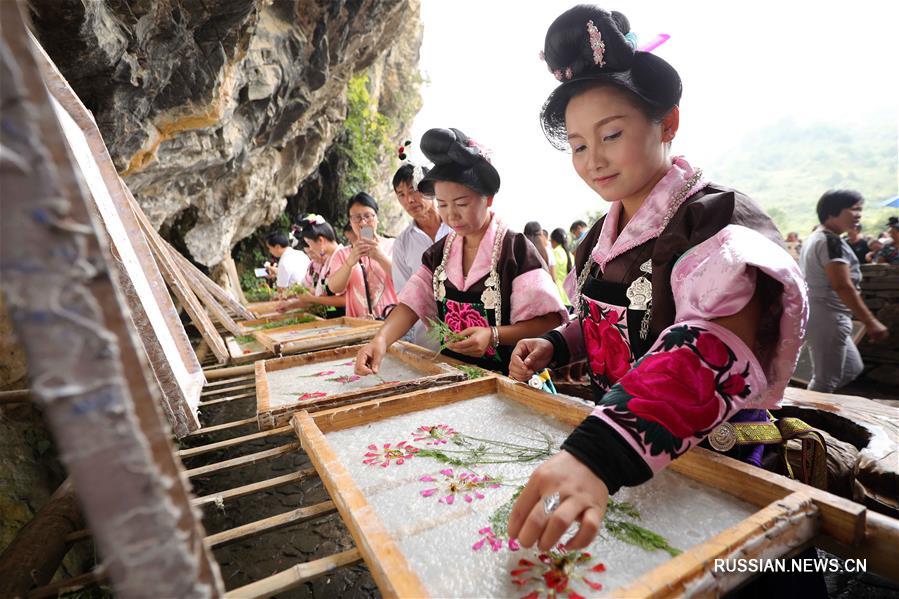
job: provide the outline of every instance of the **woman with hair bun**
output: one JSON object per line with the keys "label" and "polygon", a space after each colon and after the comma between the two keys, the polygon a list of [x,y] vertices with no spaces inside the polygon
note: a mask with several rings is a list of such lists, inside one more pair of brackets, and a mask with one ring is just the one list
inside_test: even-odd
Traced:
{"label": "woman with hair bun", "polygon": [[567,313],[535,247],[521,234],[510,231],[492,211],[493,199],[500,186],[500,176],[480,146],[457,129],[431,129],[424,134],[419,147],[434,166],[420,182],[418,188],[424,195],[436,197],[438,212],[452,232],[432,245],[422,256],[422,266],[408,281],[399,296],[399,303],[376,336],[357,354],[356,373],[362,375],[376,373],[388,346],[403,336],[419,319],[426,323],[441,321],[461,339],[445,343],[444,354],[490,370],[507,372],[512,348],[521,339],[545,333],[567,320]]}
{"label": "woman with hair bun", "polygon": [[346,297],[344,293],[336,294],[329,289],[328,283],[332,270],[332,259],[338,251],[344,249],[342,245],[337,242],[336,234],[332,226],[320,215],[310,214],[303,219],[300,224],[299,236],[306,245],[307,256],[310,255],[316,268],[310,275],[307,284],[313,293],[300,295],[297,301],[302,309],[314,305],[321,305],[326,306],[326,318],[337,318],[345,315]]}
{"label": "woman with hair bun", "polygon": [[[763,446],[743,443],[733,432],[748,422],[767,423],[766,408],[776,408],[795,366],[808,312],[803,277],[794,260],[782,249],[780,232],[757,204],[741,193],[711,182],[684,158],[671,153],[680,118],[681,81],[675,68],[651,53],[638,50],[628,21],[622,14],[583,4],[563,13],[549,26],[542,55],[559,84],[542,107],[542,127],[551,145],[571,152],[574,170],[610,207],[579,245],[565,288],[577,312],[574,320],[541,337],[521,340],[511,356],[510,375],[522,381],[548,365],[561,366],[586,357],[597,408],[564,442],[561,451],[535,470],[510,515],[509,533],[525,546],[552,547],[575,521],[581,526],[567,547],[583,548],[593,540],[600,526],[609,496],[621,487],[639,485],[708,436],[714,449],[759,465]],[[777,434],[774,424],[763,430]]]}

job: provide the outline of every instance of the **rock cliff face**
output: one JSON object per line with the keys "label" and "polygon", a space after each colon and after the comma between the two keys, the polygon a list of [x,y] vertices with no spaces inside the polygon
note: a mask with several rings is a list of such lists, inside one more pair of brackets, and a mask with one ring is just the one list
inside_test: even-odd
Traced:
{"label": "rock cliff face", "polygon": [[[280,216],[290,196],[297,211],[311,208],[332,217],[341,212],[333,180],[322,180],[322,171],[336,160],[328,154],[344,127],[347,81],[355,74],[368,69],[373,103],[390,117],[396,139],[404,136],[419,105],[416,86],[421,30],[418,0],[43,0],[30,0],[36,35],[97,120],[117,167],[153,224],[174,231],[195,260],[210,267],[218,263],[238,241]],[[395,162],[384,167],[392,173]],[[304,194],[304,181],[312,187]]]}

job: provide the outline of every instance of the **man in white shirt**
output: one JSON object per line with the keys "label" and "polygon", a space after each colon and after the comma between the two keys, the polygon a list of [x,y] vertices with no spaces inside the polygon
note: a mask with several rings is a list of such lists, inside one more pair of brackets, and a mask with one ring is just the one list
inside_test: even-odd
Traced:
{"label": "man in white shirt", "polygon": [[293,285],[302,283],[310,264],[310,260],[303,251],[296,250],[290,246],[287,236],[282,233],[270,233],[266,239],[267,249],[272,256],[278,259],[276,282],[279,299],[284,297],[288,288]]}
{"label": "man in white shirt", "polygon": [[[405,163],[396,172],[393,179],[393,188],[401,205],[414,221],[396,238],[393,247],[392,275],[395,289],[398,294],[413,274],[422,266],[422,254],[432,245],[450,233],[450,228],[441,220],[436,208],[436,199],[423,196],[417,189],[417,184],[427,172],[426,168]],[[418,321],[404,339],[421,346],[430,348],[436,351],[439,345],[428,337],[426,325]]]}

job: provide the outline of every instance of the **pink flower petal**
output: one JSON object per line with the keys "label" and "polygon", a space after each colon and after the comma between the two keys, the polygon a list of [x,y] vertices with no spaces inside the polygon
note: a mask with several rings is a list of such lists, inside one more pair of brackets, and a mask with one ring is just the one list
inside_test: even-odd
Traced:
{"label": "pink flower petal", "polygon": [[476,551],[482,548],[486,541],[486,539],[481,539],[472,545],[472,550]]}
{"label": "pink flower petal", "polygon": [[513,551],[517,551],[521,548],[519,543],[518,543],[517,539],[509,539],[508,543],[509,549]]}
{"label": "pink flower petal", "polygon": [[491,527],[487,527],[483,528],[478,531],[478,534],[484,535],[485,534],[493,534],[492,531]]}
{"label": "pink flower petal", "polygon": [[453,505],[455,497],[454,495],[449,495],[444,498],[447,505]]}
{"label": "pink flower petal", "polygon": [[437,488],[433,488],[429,489],[423,490],[419,493],[424,497],[429,497],[435,494],[438,490]]}
{"label": "pink flower petal", "polygon": [[453,470],[451,469],[445,469],[438,471],[442,474],[446,476],[453,476]]}
{"label": "pink flower petal", "polygon": [[435,478],[429,475],[427,475],[420,477],[419,481],[424,482],[436,482]]}

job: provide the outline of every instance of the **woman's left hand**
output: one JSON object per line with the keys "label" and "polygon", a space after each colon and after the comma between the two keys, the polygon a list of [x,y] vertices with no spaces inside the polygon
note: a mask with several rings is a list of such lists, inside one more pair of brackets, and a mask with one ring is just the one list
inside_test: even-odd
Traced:
{"label": "woman's left hand", "polygon": [[[566,545],[569,550],[585,548],[592,542],[599,530],[608,502],[608,488],[585,464],[563,449],[535,470],[514,505],[509,518],[508,531],[510,538],[516,538],[522,546],[529,547],[536,543],[541,551],[546,551],[555,546],[574,521],[578,521],[579,529]],[[556,508],[547,514],[543,502],[557,493],[559,497]]]}
{"label": "woman's left hand", "polygon": [[488,348],[492,343],[492,333],[490,328],[482,327],[469,327],[459,332],[458,334],[467,338],[460,341],[447,344],[447,348],[455,352],[468,356],[478,358],[484,356]]}

